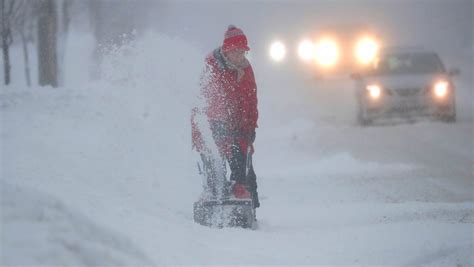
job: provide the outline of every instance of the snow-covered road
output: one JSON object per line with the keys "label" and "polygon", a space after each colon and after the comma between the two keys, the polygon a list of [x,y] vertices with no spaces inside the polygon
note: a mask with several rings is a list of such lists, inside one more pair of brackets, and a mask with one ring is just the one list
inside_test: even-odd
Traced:
{"label": "snow-covered road", "polygon": [[[413,122],[392,122],[365,128],[355,125],[350,107],[352,95],[331,90],[335,84],[322,86],[315,83],[298,83],[284,77],[273,80],[264,71],[256,72],[259,81],[260,128],[257,133],[255,163],[262,206],[257,212],[260,227],[255,231],[240,229],[211,229],[192,223],[192,204],[200,192],[200,180],[195,169],[195,155],[190,151],[189,128],[190,87],[195,85],[194,72],[199,73],[202,58],[192,48],[173,39],[148,37],[130,57],[146,64],[126,74],[137,79],[116,85],[119,79],[110,79],[106,82],[86,84],[81,88],[46,89],[2,88],[0,92],[2,209],[1,263],[7,265],[29,264],[118,265],[150,264],[157,265],[217,264],[298,265],[407,265],[472,266],[474,211],[473,158],[473,127],[472,106],[461,100],[459,121],[453,124],[424,120]],[[162,60],[149,66],[147,49],[169,51],[168,46],[190,53],[175,66],[166,66],[167,72],[157,74],[149,69],[165,69],[161,62],[171,62],[177,55],[160,55]],[[114,68],[107,73],[113,78],[121,78],[120,55],[114,55]],[[472,84],[462,80],[461,96],[472,98]],[[190,73],[188,79],[177,79],[172,74],[180,72]],[[342,80],[335,83],[346,85],[350,81]]]}

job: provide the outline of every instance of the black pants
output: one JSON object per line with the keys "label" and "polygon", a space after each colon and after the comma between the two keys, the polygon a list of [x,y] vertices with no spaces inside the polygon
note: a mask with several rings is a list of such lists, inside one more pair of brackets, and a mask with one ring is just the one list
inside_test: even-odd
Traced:
{"label": "black pants", "polygon": [[257,189],[256,175],[253,166],[251,158],[249,160],[249,170],[247,175],[245,174],[246,170],[247,159],[247,155],[244,154],[242,150],[238,144],[234,144],[232,147],[232,151],[231,156],[227,158],[231,171],[230,179],[239,183],[246,185],[250,193],[251,193],[255,208],[260,206]]}
{"label": "black pants", "polygon": [[[231,155],[226,158],[229,164],[231,171],[230,180],[246,185],[248,189],[252,196],[255,208],[260,206],[257,189],[256,175],[254,171],[252,162],[250,157],[249,162],[250,167],[247,175],[245,174],[247,161],[247,155],[244,154],[240,146],[235,139],[232,147]],[[233,136],[227,130],[226,124],[221,122],[213,121],[210,126],[214,140],[218,143],[222,142],[227,136]]]}

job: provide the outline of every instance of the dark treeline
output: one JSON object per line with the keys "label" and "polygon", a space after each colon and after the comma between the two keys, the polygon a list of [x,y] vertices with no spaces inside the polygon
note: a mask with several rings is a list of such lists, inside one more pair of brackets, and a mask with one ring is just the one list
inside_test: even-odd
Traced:
{"label": "dark treeline", "polygon": [[[68,34],[70,34],[70,25],[73,20],[82,25],[89,25],[87,30],[94,34],[96,44],[94,58],[100,66],[102,52],[111,46],[120,45],[128,39],[123,36],[132,36],[141,25],[134,18],[140,17],[133,14],[142,14],[150,2],[145,0],[139,1],[90,0],[0,0],[0,33],[3,67],[3,84],[8,85],[12,83],[12,77],[11,72],[13,65],[20,61],[11,59],[10,49],[14,44],[22,47],[24,67],[24,76],[28,87],[34,83],[43,86],[57,87],[62,85],[63,69],[62,65]],[[32,81],[31,75],[30,48],[36,46],[38,81]],[[99,67],[91,72],[100,75]]]}

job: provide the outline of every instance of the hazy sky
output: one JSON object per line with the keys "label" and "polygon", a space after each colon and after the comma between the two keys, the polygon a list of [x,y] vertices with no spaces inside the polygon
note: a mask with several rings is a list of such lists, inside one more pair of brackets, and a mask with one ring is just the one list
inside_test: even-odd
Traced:
{"label": "hazy sky", "polygon": [[311,0],[286,0],[272,1],[246,0],[228,1],[208,0],[204,1],[196,0],[183,1],[177,0],[110,0],[114,8],[122,5],[126,12],[122,13],[113,11],[114,21],[118,32],[135,18],[136,25],[181,38],[191,43],[205,53],[210,51],[221,44],[225,30],[230,23],[243,29],[247,36],[254,56],[266,56],[269,45],[275,38],[284,41],[290,49],[296,49],[298,42],[304,38],[315,38],[329,29],[339,33],[346,38],[345,43],[354,41],[346,36],[369,29],[381,39],[383,45],[392,46],[420,46],[437,51],[444,57],[464,66],[472,65],[473,29],[473,0],[467,0],[335,0],[329,1]]}
{"label": "hazy sky", "polygon": [[320,28],[334,28],[352,27],[356,28],[368,27],[375,30],[387,43],[393,44],[430,46],[436,49],[463,49],[467,47],[472,47],[473,29],[473,1],[446,0],[416,1],[401,0],[389,1],[348,1],[292,1],[180,1],[166,2],[155,7],[153,13],[150,17],[150,25],[170,34],[176,35],[194,42],[201,48],[212,47],[220,42],[227,25],[232,23],[242,28],[247,34],[252,45],[257,48],[262,45],[266,46],[264,41],[279,38],[292,40],[317,34]]}

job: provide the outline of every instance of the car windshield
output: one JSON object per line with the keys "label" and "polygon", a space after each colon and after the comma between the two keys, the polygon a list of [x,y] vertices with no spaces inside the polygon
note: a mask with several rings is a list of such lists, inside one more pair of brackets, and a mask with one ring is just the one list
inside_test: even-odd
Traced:
{"label": "car windshield", "polygon": [[382,57],[375,61],[373,65],[368,71],[368,75],[412,74],[420,74],[435,73],[444,72],[444,67],[441,61],[438,56],[434,53],[406,53],[404,54],[388,54]]}

